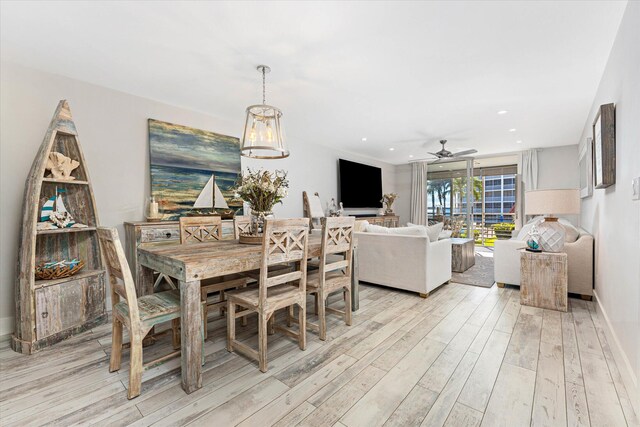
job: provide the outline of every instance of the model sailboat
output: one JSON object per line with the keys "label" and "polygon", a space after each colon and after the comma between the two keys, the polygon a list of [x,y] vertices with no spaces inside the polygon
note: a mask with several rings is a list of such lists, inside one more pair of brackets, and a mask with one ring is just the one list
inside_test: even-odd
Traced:
{"label": "model sailboat", "polygon": [[59,189],[56,186],[55,194],[45,202],[40,212],[40,221],[37,225],[37,230],[50,230],[58,228],[83,228],[87,225],[76,223],[71,215],[67,210],[60,193],[64,193],[65,189]]}
{"label": "model sailboat", "polygon": [[220,189],[215,181],[215,176],[213,173],[199,194],[193,206],[194,209],[211,209],[210,215],[219,215],[214,209],[224,209],[221,216],[225,217],[229,216],[233,217],[233,210],[230,209]]}
{"label": "model sailboat", "polygon": [[[47,200],[44,204],[41,210],[40,221],[42,222],[49,221],[53,212],[63,213],[68,212],[59,193],[65,190],[59,190],[56,186],[56,194]],[[74,224],[72,222],[70,225]]]}

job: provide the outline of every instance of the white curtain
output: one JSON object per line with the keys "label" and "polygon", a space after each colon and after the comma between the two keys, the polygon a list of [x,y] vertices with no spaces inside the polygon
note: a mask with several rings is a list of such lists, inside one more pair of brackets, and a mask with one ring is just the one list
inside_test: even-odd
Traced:
{"label": "white curtain", "polygon": [[524,219],[519,225],[523,225],[527,223],[529,219],[525,214],[524,192],[531,190],[536,190],[538,187],[538,149],[531,149],[522,152],[522,181],[524,185],[524,190],[520,195],[520,213],[519,217]]}
{"label": "white curtain", "polygon": [[523,158],[522,167],[522,179],[525,185],[525,191],[536,190],[538,186],[538,157],[536,149],[530,149],[522,153]]}
{"label": "white curtain", "polygon": [[410,222],[416,224],[427,225],[427,162],[417,162],[412,164],[411,206]]}

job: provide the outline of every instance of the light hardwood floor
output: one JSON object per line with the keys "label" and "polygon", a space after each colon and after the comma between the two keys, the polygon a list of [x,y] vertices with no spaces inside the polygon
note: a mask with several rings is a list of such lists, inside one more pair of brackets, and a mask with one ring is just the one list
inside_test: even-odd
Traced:
{"label": "light hardwood floor", "polygon": [[[360,310],[354,313],[353,326],[347,327],[337,315],[329,317],[327,342],[319,341],[315,333],[308,332],[307,351],[300,351],[295,340],[275,335],[269,337],[269,372],[263,375],[252,361],[226,351],[224,318],[210,318],[202,389],[187,396],[181,387],[178,358],[145,372],[141,396],[129,402],[126,397],[127,371],[126,354],[120,373],[108,373],[111,328],[105,325],[29,357],[12,352],[5,341],[0,344],[0,424],[4,426],[45,425],[117,425],[314,426],[500,426],[590,426],[639,426],[592,303],[570,298],[570,311],[565,313],[520,306],[518,289],[482,288],[451,283],[434,292],[427,300],[411,294],[373,286],[361,286]],[[255,318],[245,327],[238,326],[238,338],[256,346]],[[168,335],[158,343],[145,349],[145,359],[166,351],[171,339]]]}

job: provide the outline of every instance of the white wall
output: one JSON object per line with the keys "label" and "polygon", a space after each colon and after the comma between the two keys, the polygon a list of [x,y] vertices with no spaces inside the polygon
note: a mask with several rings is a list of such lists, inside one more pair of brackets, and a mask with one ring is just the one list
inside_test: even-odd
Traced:
{"label": "white wall", "polygon": [[[0,231],[0,335],[11,333],[13,329],[14,295],[13,291],[19,229],[21,225],[21,205],[26,177],[59,100],[68,99],[75,120],[93,184],[101,224],[119,226],[123,238],[122,222],[143,219],[144,202],[150,188],[147,133],[147,119],[151,118],[231,135],[239,135],[242,129],[244,111],[225,112],[226,117],[214,117],[67,78],[24,68],[10,63],[1,63],[0,71]],[[291,155],[288,159],[269,161],[243,161],[243,167],[263,166],[270,169],[282,168],[288,171],[291,184],[290,194],[282,206],[275,207],[275,214],[282,217],[302,215],[302,190],[307,189],[319,192],[323,199],[337,196],[337,161],[339,157],[383,167],[383,188],[385,192],[395,191],[395,166],[314,144],[312,140],[290,138]]]}
{"label": "white wall", "polygon": [[640,176],[640,46],[640,2],[629,2],[589,115],[586,120],[581,141],[591,135],[593,121],[600,105],[612,102],[616,104],[616,184],[606,189],[594,189],[592,198],[582,199],[582,225],[595,236],[595,289],[597,300],[608,325],[608,338],[637,414],[640,413],[640,396],[638,392],[638,379],[640,372],[640,201],[632,201],[631,179]]}
{"label": "white wall", "polygon": [[396,166],[396,193],[399,195],[394,207],[396,214],[400,216],[400,220],[402,224],[410,221],[411,192],[412,170],[411,164],[405,164]]}
{"label": "white wall", "polygon": [[577,166],[576,160],[578,156],[578,144],[564,146],[543,148],[538,150],[538,163],[539,167],[538,182],[538,189],[562,189],[579,188],[579,170]]}
{"label": "white wall", "polygon": [[[542,190],[553,189],[575,189],[579,188],[579,170],[577,161],[578,155],[578,144],[565,146],[554,147],[539,149],[538,156],[538,189]],[[579,215],[564,215],[562,216],[577,226],[581,225]]]}

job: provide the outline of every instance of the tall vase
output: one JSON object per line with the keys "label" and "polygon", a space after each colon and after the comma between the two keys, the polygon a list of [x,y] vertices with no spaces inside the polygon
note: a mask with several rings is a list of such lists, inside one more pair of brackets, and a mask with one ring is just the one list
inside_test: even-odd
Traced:
{"label": "tall vase", "polygon": [[255,236],[262,235],[264,228],[264,223],[266,218],[274,218],[272,211],[257,211],[253,209],[251,211],[251,234]]}

